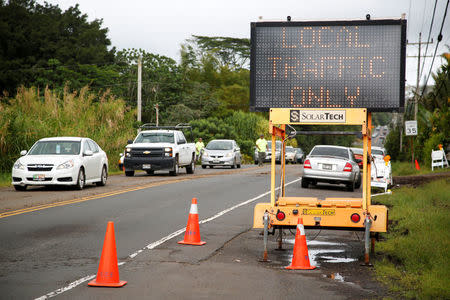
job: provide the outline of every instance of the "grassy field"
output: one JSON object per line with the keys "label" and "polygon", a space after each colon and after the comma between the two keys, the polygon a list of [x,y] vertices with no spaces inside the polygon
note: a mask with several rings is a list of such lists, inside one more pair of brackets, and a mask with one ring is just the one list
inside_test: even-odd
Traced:
{"label": "grassy field", "polygon": [[433,172],[430,168],[432,167],[420,165],[420,170],[416,170],[415,165],[410,162],[400,162],[394,161],[396,162],[392,162],[392,170],[393,176],[397,176],[418,175],[432,173],[445,172],[449,172],[450,168],[435,168]]}
{"label": "grassy field", "polygon": [[388,285],[391,290],[399,294],[401,298],[418,299],[450,299],[450,220],[449,216],[450,210],[450,179],[432,182],[417,188],[402,188],[394,191],[392,195],[378,197],[376,201],[389,207],[389,213],[390,225],[388,234],[382,234],[382,241],[377,243],[375,269],[378,279]]}

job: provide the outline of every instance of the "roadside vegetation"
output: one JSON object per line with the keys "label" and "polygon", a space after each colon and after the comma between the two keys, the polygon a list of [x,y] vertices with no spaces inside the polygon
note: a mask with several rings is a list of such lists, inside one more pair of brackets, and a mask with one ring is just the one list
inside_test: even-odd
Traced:
{"label": "roadside vegetation", "polygon": [[417,175],[421,175],[431,173],[450,172],[450,168],[445,168],[435,167],[433,172],[430,166],[420,165],[420,170],[417,170],[412,162],[399,161],[395,161],[397,162],[392,163],[392,172],[393,176],[400,176]]}
{"label": "roadside vegetation", "polygon": [[376,197],[377,202],[388,206],[390,223],[388,233],[381,235],[382,241],[376,244],[376,253],[375,270],[378,279],[389,286],[391,290],[402,297],[410,299],[450,299],[450,270],[449,266],[450,256],[450,217],[450,179],[432,182],[417,188],[402,188],[394,191],[392,195]]}
{"label": "roadside vegetation", "polygon": [[[435,83],[431,88],[423,87],[419,87],[419,93],[406,101],[405,113],[403,117],[391,118],[398,121],[395,123],[391,123],[391,130],[386,140],[385,146],[389,155],[396,161],[411,161],[411,151],[414,146],[414,156],[418,161],[421,167],[425,166],[425,169],[431,167],[431,151],[439,149],[440,144],[448,155],[450,148],[450,111],[449,107],[450,91],[450,56],[448,52],[441,56],[444,62],[436,74],[432,74]],[[418,136],[405,136],[404,129],[404,120],[415,120],[414,111],[414,104],[416,97],[419,101],[417,117],[418,131]],[[402,146],[400,151],[400,137],[402,134]]]}

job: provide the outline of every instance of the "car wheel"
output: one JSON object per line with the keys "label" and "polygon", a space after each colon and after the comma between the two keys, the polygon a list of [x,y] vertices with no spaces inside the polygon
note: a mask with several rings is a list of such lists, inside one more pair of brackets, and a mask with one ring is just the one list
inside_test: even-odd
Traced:
{"label": "car wheel", "polygon": [[202,165],[202,169],[206,169],[206,165]]}
{"label": "car wheel", "polygon": [[83,169],[81,168],[80,168],[76,185],[75,186],[77,190],[82,190],[84,188],[85,184],[85,174]]}
{"label": "car wheel", "polygon": [[256,166],[258,163],[258,161],[255,160],[254,163]]}
{"label": "car wheel", "polygon": [[125,176],[130,177],[134,176],[135,171],[125,171]]}
{"label": "car wheel", "polygon": [[305,179],[302,178],[301,183],[301,187],[304,188],[308,188],[309,186],[309,181]]}
{"label": "car wheel", "polygon": [[27,189],[27,185],[14,185],[15,190],[18,191],[25,191]]}
{"label": "car wheel", "polygon": [[235,169],[236,167],[236,160],[234,160],[233,162],[233,166],[232,164],[231,169]]}
{"label": "car wheel", "polygon": [[187,174],[194,174],[195,168],[195,158],[193,155],[192,160],[190,165],[186,167],[186,170]]}
{"label": "car wheel", "polygon": [[177,176],[179,172],[178,157],[177,155],[174,162],[174,165],[173,170],[168,173],[172,176]]}
{"label": "car wheel", "polygon": [[101,178],[101,180],[95,184],[98,186],[104,186],[106,185],[107,177],[107,173],[105,165],[102,169]]}
{"label": "car wheel", "polygon": [[355,188],[355,183],[354,181],[352,182],[347,184],[347,190],[351,192],[353,192]]}
{"label": "car wheel", "polygon": [[237,168],[241,168],[241,164],[239,164],[241,163],[237,164]]}
{"label": "car wheel", "polygon": [[153,175],[154,174],[154,170],[146,170],[146,173],[149,175]]}

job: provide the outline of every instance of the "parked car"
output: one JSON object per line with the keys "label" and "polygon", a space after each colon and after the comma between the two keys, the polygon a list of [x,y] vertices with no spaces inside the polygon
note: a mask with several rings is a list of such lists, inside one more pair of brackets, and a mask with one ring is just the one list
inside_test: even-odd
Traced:
{"label": "parked car", "polygon": [[302,188],[308,188],[310,184],[316,185],[318,182],[322,182],[336,184],[345,184],[348,190],[352,192],[355,188],[359,188],[361,184],[361,173],[358,165],[358,161],[354,159],[352,152],[348,147],[321,145],[315,145],[304,161],[304,171],[301,182]]}
{"label": "parked car", "polygon": [[27,186],[36,185],[40,186],[47,185],[73,185],[79,190],[83,189],[86,184],[95,183],[100,187],[106,184],[108,173],[108,161],[106,153],[99,147],[97,143],[88,138],[74,137],[53,137],[41,139],[34,144],[29,151],[25,150],[21,151],[21,157],[14,163],[12,171],[12,184],[16,190],[22,191],[26,190]]}
{"label": "parked car", "polygon": [[295,157],[296,158],[296,162],[302,164],[303,162],[304,157],[304,153],[301,148],[294,148],[296,152]]}
{"label": "parked car", "polygon": [[235,140],[220,140],[218,139],[210,141],[204,149],[202,156],[202,168],[206,168],[208,165],[211,169],[215,166],[229,166],[232,168],[241,168],[241,154],[240,149],[237,144]]}
{"label": "parked car", "polygon": [[372,146],[371,148],[371,152],[372,156],[376,159],[379,159],[384,160],[382,159],[386,156],[386,152],[385,148],[381,147]]}
{"label": "parked car", "polygon": [[[125,149],[124,167],[126,176],[134,176],[135,170],[144,170],[149,174],[153,174],[155,170],[168,170],[170,175],[174,176],[178,175],[180,167],[185,167],[188,174],[193,174],[195,170],[195,143],[187,143],[185,136],[181,130],[161,129],[154,130],[143,130],[137,135],[134,141],[129,141]],[[166,126],[172,128],[180,128],[183,126]]]}
{"label": "parked car", "polygon": [[358,165],[360,169],[363,169],[363,149],[361,148],[350,148],[352,151],[354,155],[354,158],[360,160],[360,162],[358,162]]}
{"label": "parked car", "polygon": [[287,146],[286,149],[285,157],[286,163],[297,163],[296,157],[296,153],[295,149],[291,146]]}
{"label": "parked car", "polygon": [[[276,143],[275,160],[277,164],[280,164],[281,162],[281,150],[282,142],[277,140]],[[272,141],[268,141],[268,149],[265,156],[264,162],[271,162],[271,153]],[[254,161],[255,165],[258,164],[258,152],[255,146],[254,157]]]}

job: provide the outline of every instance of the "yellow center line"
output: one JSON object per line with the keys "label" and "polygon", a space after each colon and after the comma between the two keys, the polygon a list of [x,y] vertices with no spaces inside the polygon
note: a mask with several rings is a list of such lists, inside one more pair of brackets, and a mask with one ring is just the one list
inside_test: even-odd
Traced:
{"label": "yellow center line", "polygon": [[[0,219],[12,216],[46,209],[54,207],[63,206],[97,199],[102,198],[113,196],[143,189],[165,185],[175,183],[196,179],[201,178],[206,178],[230,173],[229,172],[223,172],[211,174],[200,175],[187,178],[178,179],[172,180],[165,180],[142,185],[109,192],[104,193],[100,194],[67,200],[57,202],[48,204],[44,204],[26,208],[0,213]],[[242,172],[232,172],[235,173],[241,173],[246,171],[250,171],[258,168],[259,167],[247,168],[249,169],[239,170]]]}
{"label": "yellow center line", "polygon": [[62,206],[70,204],[78,203],[101,198],[113,196],[125,193],[163,185],[185,181],[189,180],[191,179],[180,179],[176,180],[164,181],[157,182],[135,187],[100,194],[67,200],[49,204],[40,205],[32,207],[11,211],[5,212],[0,214],[0,219],[3,218],[21,214],[35,211],[42,210],[54,207]]}

